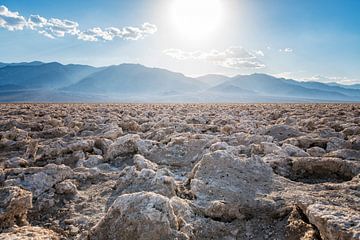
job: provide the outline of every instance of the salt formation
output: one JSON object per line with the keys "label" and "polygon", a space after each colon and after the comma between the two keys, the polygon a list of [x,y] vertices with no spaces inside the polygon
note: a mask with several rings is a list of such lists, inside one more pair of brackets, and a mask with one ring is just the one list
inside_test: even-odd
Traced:
{"label": "salt formation", "polygon": [[0,239],[221,239],[330,239],[360,239],[360,105],[342,104],[296,104],[292,105],[254,104],[193,105],[189,104],[168,105],[124,104],[2,104],[0,110]]}

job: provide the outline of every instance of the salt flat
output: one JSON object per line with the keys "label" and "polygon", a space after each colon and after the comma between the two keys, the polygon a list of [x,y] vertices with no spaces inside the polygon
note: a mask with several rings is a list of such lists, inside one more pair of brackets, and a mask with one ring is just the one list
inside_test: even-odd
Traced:
{"label": "salt flat", "polygon": [[360,239],[360,105],[352,104],[1,104],[0,113],[0,239],[220,239]]}

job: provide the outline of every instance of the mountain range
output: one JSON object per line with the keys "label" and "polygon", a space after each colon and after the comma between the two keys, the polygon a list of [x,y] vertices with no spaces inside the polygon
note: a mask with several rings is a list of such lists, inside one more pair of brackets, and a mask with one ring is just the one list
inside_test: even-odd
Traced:
{"label": "mountain range", "polygon": [[64,65],[56,62],[46,63],[35,61],[28,63],[0,63],[0,102],[360,102],[360,84],[350,85],[344,85],[337,83],[328,83],[297,81],[289,79],[279,78],[264,74],[240,75],[232,77],[212,74],[194,78],[159,68],[151,68],[138,64],[123,64],[106,67],[96,67],[74,64]]}

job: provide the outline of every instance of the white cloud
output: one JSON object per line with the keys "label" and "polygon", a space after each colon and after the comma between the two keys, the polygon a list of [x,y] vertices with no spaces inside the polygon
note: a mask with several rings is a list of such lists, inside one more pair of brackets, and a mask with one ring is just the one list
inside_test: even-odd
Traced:
{"label": "white cloud", "polygon": [[264,51],[258,50],[257,50],[253,52],[255,53],[255,54],[261,57],[264,57],[266,55],[262,52]]}
{"label": "white cloud", "polygon": [[290,53],[292,53],[294,50],[291,48],[285,48],[283,49],[279,49],[279,52]]}
{"label": "white cloud", "polygon": [[85,31],[80,31],[78,23],[70,20],[53,18],[47,19],[38,15],[31,15],[28,20],[27,20],[17,12],[10,12],[6,6],[0,6],[0,28],[4,28],[11,31],[16,30],[22,30],[26,28],[33,30],[51,39],[60,38],[69,35],[75,36],[79,39],[85,41],[112,41],[115,37],[127,40],[136,40],[141,39],[148,35],[154,34],[157,30],[156,26],[149,23],[145,23],[139,27],[133,27],[131,26],[120,29],[114,27],[110,27],[103,29],[99,27],[94,27]]}
{"label": "white cloud", "polygon": [[38,15],[31,15],[28,20],[28,25],[30,28],[30,29],[34,30],[39,27],[44,27],[47,23],[47,19],[42,17]]}
{"label": "white cloud", "polygon": [[105,31],[98,27],[94,27],[96,28],[89,29],[83,32],[80,32],[78,35],[78,39],[80,39],[86,41],[98,41],[100,40],[109,41],[113,40],[113,35],[107,31]]}
{"label": "white cloud", "polygon": [[10,31],[21,30],[22,30],[27,26],[27,22],[25,18],[22,16],[20,16],[18,12],[11,12],[8,8],[4,6],[0,6],[0,27],[4,28]]}
{"label": "white cloud", "polygon": [[151,34],[155,34],[157,32],[157,28],[156,25],[149,23],[147,23],[147,22],[143,24],[141,28],[141,30],[144,32],[142,33]]}
{"label": "white cloud", "polygon": [[202,60],[210,62],[223,67],[230,68],[249,68],[258,69],[267,67],[258,59],[257,55],[264,56],[263,52],[257,51],[252,52],[248,51],[242,47],[231,47],[223,51],[214,50],[207,52],[200,51],[188,52],[178,49],[169,49],[162,51],[167,55],[176,59],[181,60],[186,60],[190,59],[195,60]]}
{"label": "white cloud", "polygon": [[39,33],[41,31],[46,37],[46,35],[50,35],[55,38],[56,37],[63,37],[67,34],[73,35],[77,35],[80,32],[78,28],[79,24],[76,22],[68,20],[63,20],[54,18],[50,18],[52,19],[47,20],[45,24],[42,26],[35,27],[39,30]]}
{"label": "white cloud", "polygon": [[128,40],[137,40],[142,38],[149,34],[153,34],[157,31],[157,27],[154,25],[149,23],[145,23],[140,27],[125,27],[121,29],[115,28],[116,27],[111,27],[104,29],[102,29],[98,27],[90,29],[86,30],[88,31],[81,32],[78,34],[78,38],[82,40],[89,41],[97,41],[101,40],[108,41],[112,40],[116,37]]}
{"label": "white cloud", "polygon": [[121,30],[119,35],[117,36],[128,40],[137,40],[144,37],[145,35],[149,34],[153,34],[157,31],[157,27],[154,25],[149,23],[145,23],[140,27],[126,27]]}

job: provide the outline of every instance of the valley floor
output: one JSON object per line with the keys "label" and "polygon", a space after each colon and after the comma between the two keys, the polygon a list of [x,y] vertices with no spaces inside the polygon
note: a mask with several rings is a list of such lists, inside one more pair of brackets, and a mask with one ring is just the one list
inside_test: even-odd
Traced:
{"label": "valley floor", "polygon": [[360,105],[356,104],[0,104],[0,239],[260,239],[360,239]]}

